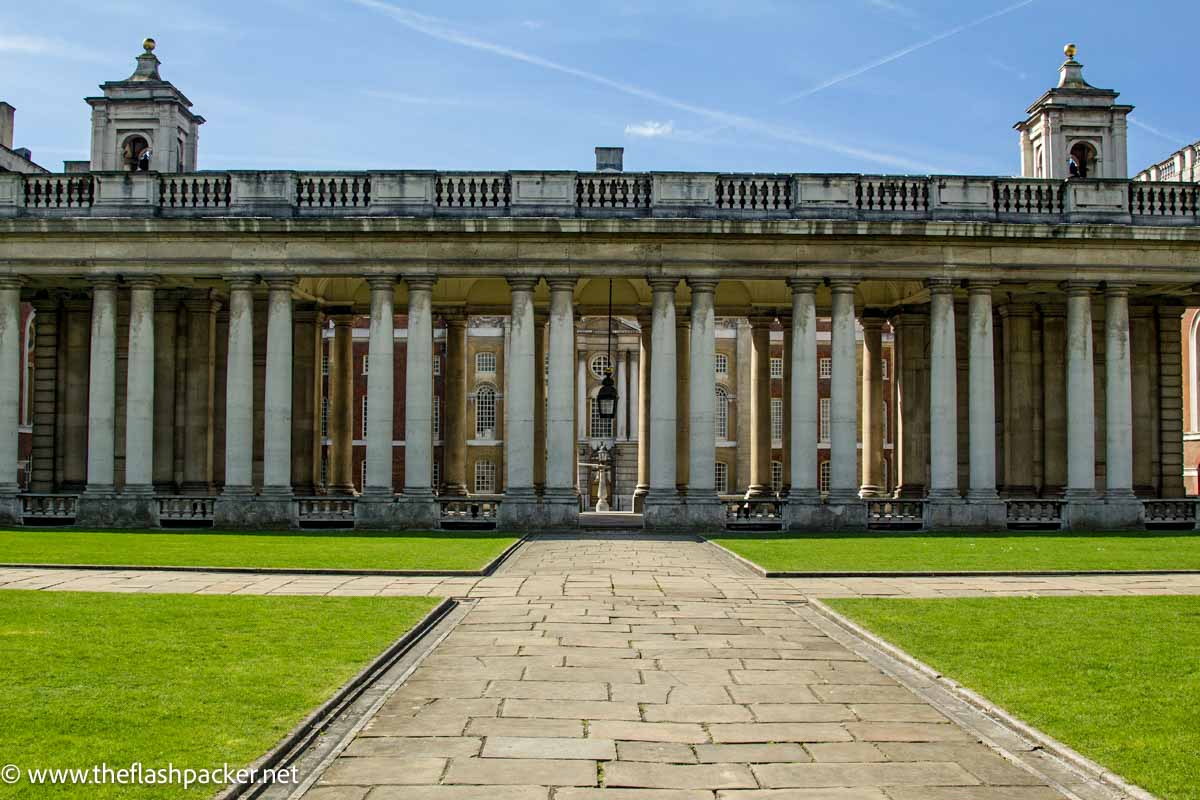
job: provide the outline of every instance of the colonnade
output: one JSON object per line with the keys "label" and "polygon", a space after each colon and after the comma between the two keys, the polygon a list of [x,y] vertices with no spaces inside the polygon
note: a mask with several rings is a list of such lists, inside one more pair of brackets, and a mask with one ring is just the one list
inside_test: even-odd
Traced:
{"label": "colonnade", "polygon": [[[785,320],[785,494],[791,507],[862,509],[860,498],[881,495],[882,402],[880,316],[856,314],[854,279],[831,279],[831,481],[823,499],[816,461],[818,430],[817,278],[789,279],[791,306]],[[924,356],[906,333],[904,314],[898,321],[900,380],[906,382],[902,403],[901,470],[924,455],[906,437],[928,435],[928,499],[940,524],[999,524],[1004,512],[997,486],[997,381],[991,280],[966,281],[969,484],[960,487],[958,360],[954,294],[961,281],[939,276],[929,280],[927,387],[908,386],[910,362]],[[715,278],[691,278],[686,353],[677,352],[676,277],[652,276],[650,316],[643,327],[639,398],[640,480],[647,525],[714,522],[722,516],[715,490]],[[539,320],[534,309],[535,276],[511,276],[511,333],[506,360],[505,504],[511,525],[567,524],[577,510],[574,277],[550,277],[545,405],[539,399]],[[218,514],[230,524],[286,522],[292,493],[293,276],[267,276],[262,489],[255,492],[250,442],[254,439],[254,279],[228,278],[228,339],[225,383],[224,480]],[[407,275],[408,357],[405,377],[403,493],[393,491],[394,312],[395,277],[369,276],[370,310],[366,479],[358,516],[365,525],[432,524],[437,514],[432,472],[434,275]],[[1096,503],[1092,298],[1101,288],[1096,282],[1065,283],[1066,500]],[[130,290],[123,497],[153,498],[156,279],[140,278],[123,284]],[[92,308],[87,408],[86,488],[82,499],[115,496],[117,304],[117,282],[107,277],[91,279]],[[1127,282],[1104,283],[1104,386],[1105,506],[1134,502],[1129,290]],[[753,319],[750,499],[765,494],[770,483],[769,321]],[[466,315],[447,314],[447,391],[455,397],[443,421],[448,437],[462,436],[464,425]],[[15,380],[0,380],[0,495],[16,495],[17,409]],[[0,280],[0,374],[16,375],[19,362],[20,280]],[[450,494],[462,494],[466,484],[463,456],[449,448],[444,479]],[[350,362],[350,317],[334,315],[334,362]],[[331,409],[348,408],[349,382],[330,376]],[[349,464],[332,457],[329,483],[336,488],[350,485]],[[335,412],[328,421],[333,438],[349,436],[350,420]],[[858,394],[857,327],[864,329],[862,391]],[[927,388],[927,417],[912,413]],[[535,444],[544,429],[544,477]],[[864,457],[859,471],[860,398]],[[686,422],[686,449],[676,446]],[[677,370],[687,365],[682,387]],[[854,525],[856,510],[842,518]]]}

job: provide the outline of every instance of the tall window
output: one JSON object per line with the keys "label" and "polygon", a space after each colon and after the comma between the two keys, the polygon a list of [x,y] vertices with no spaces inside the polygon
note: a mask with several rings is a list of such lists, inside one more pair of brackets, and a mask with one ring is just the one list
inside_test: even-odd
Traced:
{"label": "tall window", "polygon": [[495,352],[487,351],[476,353],[475,362],[475,369],[476,373],[489,374],[494,374],[496,371],[496,356]]}
{"label": "tall window", "polygon": [[822,493],[829,493],[831,484],[831,463],[828,459],[819,463],[819,491]]}
{"label": "tall window", "polygon": [[438,396],[433,398],[432,413],[432,433],[435,440],[440,438],[441,434],[441,407]]}
{"label": "tall window", "polygon": [[825,443],[829,443],[831,439],[831,399],[826,397],[819,400],[819,441]]}
{"label": "tall window", "polygon": [[882,406],[882,441],[885,445],[889,440],[889,424],[888,405],[886,401],[883,401]]}
{"label": "tall window", "polygon": [[365,457],[360,466],[360,481],[359,488],[360,492],[365,489],[367,482],[367,465]]}
{"label": "tall window", "polygon": [[363,396],[361,400],[361,424],[362,436],[361,438],[366,439],[367,433],[368,397]]}
{"label": "tall window", "polygon": [[601,353],[592,357],[590,364],[590,369],[594,377],[599,380],[603,379],[611,367],[611,361],[607,353]]}
{"label": "tall window", "polygon": [[365,353],[362,357],[362,375],[368,375],[368,361],[369,355]]}
{"label": "tall window", "polygon": [[32,314],[27,320],[25,328],[25,346],[23,356],[23,371],[24,379],[21,424],[28,426],[32,424],[32,413],[34,374],[35,318]]}
{"label": "tall window", "polygon": [[889,467],[888,462],[885,458],[882,462],[882,486],[885,492],[890,489],[889,482]]}
{"label": "tall window", "polygon": [[489,385],[482,385],[476,389],[476,439],[495,439],[496,417],[496,393],[494,388]]}
{"label": "tall window", "polygon": [[779,461],[771,461],[771,483],[772,491],[777,494],[781,491],[783,478],[783,464]]}
{"label": "tall window", "polygon": [[613,438],[613,419],[605,419],[600,416],[599,411],[599,404],[596,397],[594,397],[589,400],[590,411],[589,416],[589,434],[591,438]]}
{"label": "tall window", "polygon": [[783,379],[783,359],[780,357],[772,357],[770,360],[770,377],[773,379]]}
{"label": "tall window", "polygon": [[328,437],[328,426],[329,404],[329,400],[328,396],[323,396],[321,403],[321,416],[320,420],[321,430],[321,437]]}
{"label": "tall window", "polygon": [[828,379],[832,377],[832,359],[829,357],[824,357],[819,359],[819,378]]}
{"label": "tall window", "polygon": [[328,458],[324,451],[321,456],[320,465],[319,481],[321,486],[328,486]]}
{"label": "tall window", "polygon": [[783,438],[783,400],[780,398],[772,398],[770,402],[771,404],[771,436],[773,441],[781,441]]}
{"label": "tall window", "polygon": [[441,357],[435,355],[432,360],[432,372],[433,376],[441,376]]}
{"label": "tall window", "polygon": [[881,372],[882,380],[889,380],[889,364],[888,359],[885,357],[881,359]]}
{"label": "tall window", "polygon": [[322,376],[329,376],[329,356],[327,351],[322,353]]}
{"label": "tall window", "polygon": [[719,442],[728,440],[728,391],[723,387],[717,385],[715,401],[716,405],[715,410],[715,428],[716,438]]}
{"label": "tall window", "polygon": [[475,467],[474,484],[474,492],[477,494],[491,494],[495,493],[496,468],[493,462],[485,460],[476,461]]}
{"label": "tall window", "polygon": [[728,356],[723,353],[717,353],[715,356],[715,373],[718,375],[728,375]]}
{"label": "tall window", "polygon": [[715,490],[717,494],[728,494],[728,466],[725,462],[717,461],[715,464]]}
{"label": "tall window", "polygon": [[435,494],[440,489],[441,483],[441,466],[440,461],[435,460],[432,464],[432,483]]}

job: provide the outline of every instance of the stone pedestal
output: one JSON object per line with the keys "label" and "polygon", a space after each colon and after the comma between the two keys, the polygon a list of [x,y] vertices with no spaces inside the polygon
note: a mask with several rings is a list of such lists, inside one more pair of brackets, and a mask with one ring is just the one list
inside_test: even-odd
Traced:
{"label": "stone pedestal", "polygon": [[400,527],[409,530],[435,530],[439,527],[440,511],[439,504],[436,497],[431,493],[406,492],[395,499],[397,523]]}
{"label": "stone pedestal", "polygon": [[17,526],[23,524],[20,499],[17,495],[0,495],[0,525],[7,526]]}
{"label": "stone pedestal", "polygon": [[688,530],[689,526],[686,509],[680,502],[677,493],[672,491],[664,492],[656,490],[652,488],[645,497],[643,507],[643,526],[645,530],[666,532]]}
{"label": "stone pedestal", "polygon": [[684,500],[683,515],[686,520],[688,528],[696,533],[712,533],[724,530],[725,524],[725,507],[711,490],[703,493],[687,495]]}
{"label": "stone pedestal", "polygon": [[977,499],[931,498],[927,501],[925,515],[925,528],[937,530],[967,529],[972,530],[1004,530],[1007,526],[1007,509],[1005,503],[997,499]]}
{"label": "stone pedestal", "polygon": [[1097,498],[1090,500],[1071,500],[1065,504],[1063,515],[1063,529],[1081,531],[1106,530],[1137,530],[1142,528],[1143,505],[1137,498],[1115,498],[1103,499]]}
{"label": "stone pedestal", "polygon": [[355,529],[362,530],[395,530],[403,527],[397,496],[390,493],[382,493],[362,494],[355,503]]}
{"label": "stone pedestal", "polygon": [[543,527],[542,510],[540,502],[532,488],[515,488],[505,492],[504,498],[499,507],[497,523],[498,529],[508,531],[522,531],[537,530]]}
{"label": "stone pedestal", "polygon": [[298,527],[295,507],[290,497],[259,496],[252,494],[227,491],[216,498],[214,505],[214,528],[248,529],[259,530],[286,530]]}
{"label": "stone pedestal", "polygon": [[150,494],[137,494],[93,493],[85,492],[79,496],[76,509],[76,526],[83,528],[152,528],[158,526],[157,500]]}
{"label": "stone pedestal", "polygon": [[578,525],[579,503],[579,496],[573,488],[545,490],[541,499],[541,514],[543,525],[547,527],[575,529]]}

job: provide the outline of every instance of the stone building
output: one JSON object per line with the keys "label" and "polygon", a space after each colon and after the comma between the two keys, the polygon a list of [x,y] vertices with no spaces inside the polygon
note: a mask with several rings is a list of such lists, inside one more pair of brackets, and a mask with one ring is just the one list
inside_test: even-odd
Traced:
{"label": "stone building", "polygon": [[[1197,185],[1129,179],[1125,167],[1125,107],[1113,92],[1089,86],[1071,49],[1059,78],[1018,123],[1023,177],[623,172],[616,149],[598,148],[595,172],[197,172],[199,118],[184,95],[163,79],[149,39],[133,75],[92,98],[92,158],[55,174],[32,168],[0,172],[0,374],[21,378],[0,381],[0,510],[6,522],[150,525],[424,527],[489,521],[516,528],[582,525],[598,491],[589,464],[607,458],[618,510],[649,529],[709,529],[748,523],[807,529],[896,525],[941,527],[1194,525],[1196,505],[1184,500],[1182,326],[1200,260]],[[609,369],[619,390],[613,419],[596,414],[594,396]]]}

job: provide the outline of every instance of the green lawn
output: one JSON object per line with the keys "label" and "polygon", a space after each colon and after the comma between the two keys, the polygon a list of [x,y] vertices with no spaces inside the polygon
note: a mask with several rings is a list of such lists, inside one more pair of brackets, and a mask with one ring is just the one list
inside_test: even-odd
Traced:
{"label": "green lawn", "polygon": [[1200,796],[1200,616],[1200,597],[1159,597],[940,598],[936,599],[839,599],[826,602],[919,659],[981,694],[1015,715],[1165,800],[1197,800]]}
{"label": "green lawn", "polygon": [[718,543],[770,571],[829,572],[856,572],[995,571],[1200,569],[1200,535],[1192,533],[1128,533],[1006,532],[987,534],[943,533],[895,533],[800,535],[761,533],[712,537]]}
{"label": "green lawn", "polygon": [[[13,591],[0,591],[0,762],[25,768],[86,767],[106,763],[113,769],[139,762],[148,767],[210,768],[219,764],[244,765],[261,756],[295,725],[432,608],[437,599],[420,598],[139,595]],[[0,797],[147,798],[212,796],[218,787],[167,790],[163,787],[32,787],[23,780],[15,786],[0,785]]]}
{"label": "green lawn", "polygon": [[269,568],[413,570],[479,570],[517,539],[511,535],[491,532],[363,533],[300,531],[270,533],[195,532],[105,532],[69,530],[0,530],[0,563],[22,563]]}

